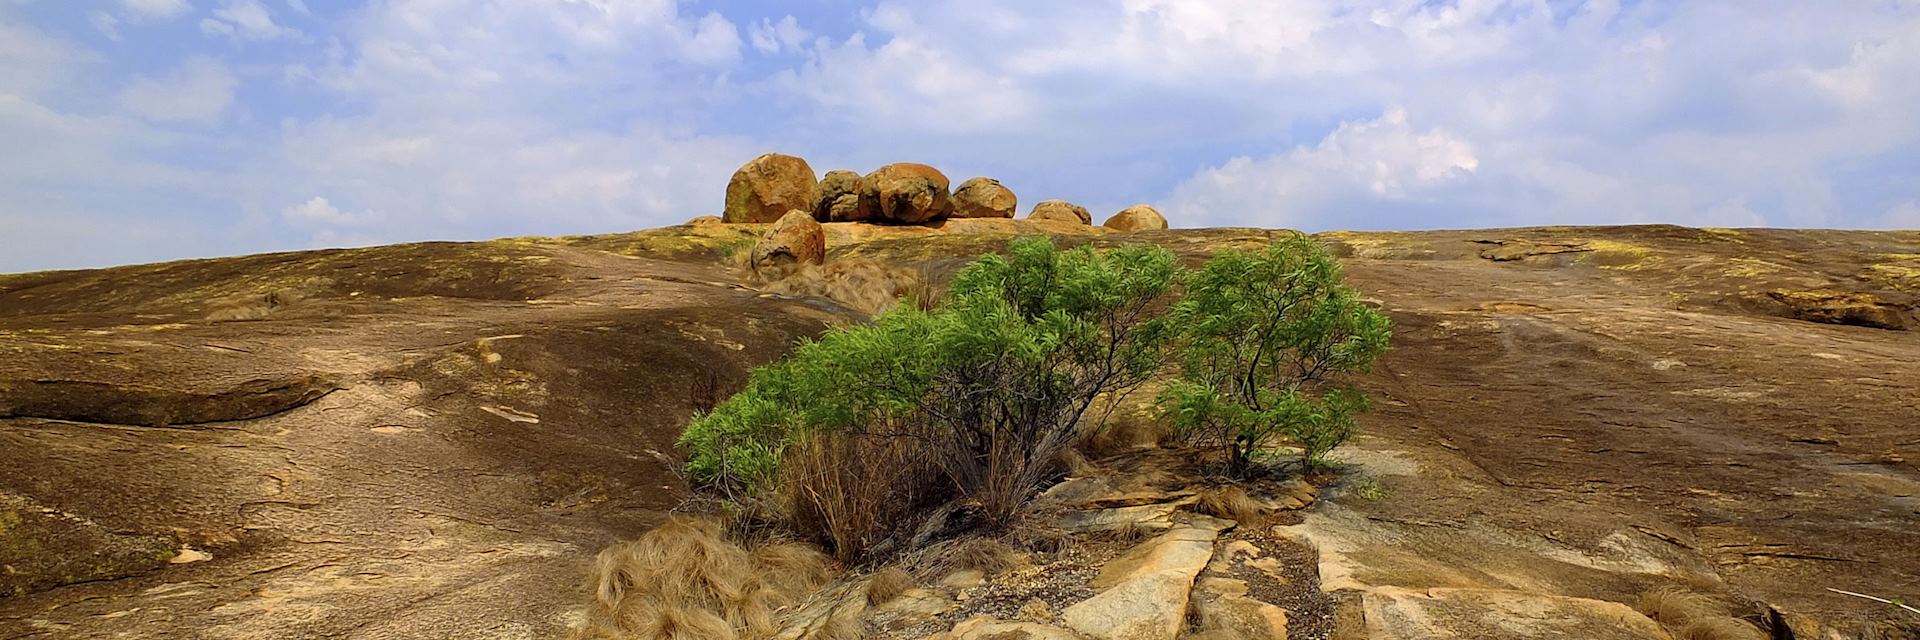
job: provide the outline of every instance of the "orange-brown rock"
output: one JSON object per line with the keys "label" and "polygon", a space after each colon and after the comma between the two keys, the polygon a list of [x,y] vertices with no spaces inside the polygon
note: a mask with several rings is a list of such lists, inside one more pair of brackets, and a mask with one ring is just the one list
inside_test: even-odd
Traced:
{"label": "orange-brown rock", "polygon": [[1154,207],[1144,204],[1137,204],[1121,211],[1104,222],[1102,226],[1119,231],[1164,230],[1169,228],[1165,217]]}
{"label": "orange-brown rock", "polygon": [[953,192],[954,209],[952,216],[958,218],[1013,218],[1017,209],[1017,196],[998,180],[984,177],[974,177],[960,184]]}
{"label": "orange-brown rock", "polygon": [[751,160],[735,172],[728,184],[723,219],[731,223],[757,223],[774,222],[792,209],[809,210],[816,178],[812,169],[803,158],[775,153],[768,153]]}
{"label": "orange-brown rock", "polygon": [[754,247],[750,265],[756,269],[801,264],[820,264],[824,262],[826,242],[824,228],[810,213],[796,209],[783,216],[771,226]]}
{"label": "orange-brown rock", "polygon": [[915,224],[946,217],[952,210],[948,178],[936,169],[923,164],[909,163],[895,163],[880,168],[861,179],[861,206],[867,208],[874,219],[891,222]]}
{"label": "orange-brown rock", "polygon": [[1080,224],[1091,225],[1091,214],[1086,208],[1063,200],[1048,200],[1037,203],[1027,219],[1032,220],[1050,220],[1066,222],[1076,222]]}

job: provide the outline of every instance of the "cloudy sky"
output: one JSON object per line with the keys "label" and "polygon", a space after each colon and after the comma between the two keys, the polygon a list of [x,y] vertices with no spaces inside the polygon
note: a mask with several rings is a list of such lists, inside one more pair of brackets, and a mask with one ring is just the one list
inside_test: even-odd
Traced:
{"label": "cloudy sky", "polygon": [[922,0],[756,0],[0,0],[0,273],[326,246],[632,230],[718,212],[731,170],[764,150],[801,154],[819,171],[919,160],[958,180],[979,174],[1001,178],[1027,203],[1065,197],[1105,215],[1137,201],[1158,204],[1178,226],[1398,229],[1657,222],[1710,226],[1920,228],[1920,0]]}

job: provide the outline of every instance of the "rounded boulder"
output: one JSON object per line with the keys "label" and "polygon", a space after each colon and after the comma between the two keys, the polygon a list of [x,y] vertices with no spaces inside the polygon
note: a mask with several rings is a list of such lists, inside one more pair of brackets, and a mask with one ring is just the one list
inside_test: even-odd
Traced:
{"label": "rounded boulder", "polygon": [[861,206],[860,194],[862,177],[853,171],[835,170],[828,172],[814,187],[811,198],[811,212],[816,220],[822,222],[841,222],[862,221],[871,217],[871,212]]}
{"label": "rounded boulder", "polygon": [[974,177],[960,184],[952,193],[953,207],[952,218],[1013,218],[1017,209],[1017,196],[998,180],[984,177]]}
{"label": "rounded boulder", "polygon": [[755,270],[802,264],[822,264],[825,260],[825,229],[809,212],[797,209],[789,212],[774,223],[756,243],[751,258],[751,265]]}
{"label": "rounded boulder", "polygon": [[948,190],[949,182],[946,176],[933,167],[915,163],[896,163],[879,168],[861,179],[861,206],[867,209],[873,218],[891,222],[915,224],[945,217],[951,213],[952,203]]}
{"label": "rounded boulder", "polygon": [[1121,211],[1104,222],[1101,226],[1118,231],[1167,230],[1169,226],[1164,216],[1154,207],[1144,204],[1137,204]]}
{"label": "rounded boulder", "polygon": [[1033,210],[1028,216],[1027,220],[1048,220],[1066,222],[1076,222],[1080,224],[1090,225],[1092,220],[1090,212],[1085,208],[1063,200],[1047,200],[1036,204]]}
{"label": "rounded boulder", "polygon": [[751,160],[734,173],[727,188],[723,220],[730,223],[760,223],[777,221],[788,212],[794,210],[809,210],[816,178],[812,169],[803,158],[776,153],[768,153]]}

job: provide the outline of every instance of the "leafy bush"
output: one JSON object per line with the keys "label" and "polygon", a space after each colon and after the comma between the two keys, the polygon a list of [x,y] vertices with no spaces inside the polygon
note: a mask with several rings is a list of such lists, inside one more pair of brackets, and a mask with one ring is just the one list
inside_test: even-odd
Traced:
{"label": "leafy bush", "polygon": [[[1061,252],[1046,238],[1022,238],[1011,243],[1006,256],[986,255],[956,275],[941,306],[929,312],[902,305],[882,315],[873,324],[837,329],[800,346],[788,360],[755,370],[745,389],[690,425],[681,440],[693,479],[732,490],[762,488],[777,478],[795,444],[816,433],[847,433],[912,443],[921,459],[937,466],[957,494],[974,505],[989,524],[1004,524],[1045,478],[1057,455],[1076,439],[1082,419],[1094,410],[1098,421],[1113,402],[1154,373],[1171,332],[1162,312],[1177,269],[1171,252],[1142,245],[1099,252],[1087,247]],[[784,476],[786,481],[831,480],[835,486],[787,487],[782,492],[810,497],[782,508],[820,509],[873,500],[833,495],[859,483],[843,474],[814,473]],[[872,544],[867,532],[819,532],[822,539]],[[810,447],[809,456],[833,453]],[[898,486],[874,477],[877,487]]]}
{"label": "leafy bush", "polygon": [[1183,331],[1179,345],[1183,352],[1181,377],[1161,396],[1161,406],[1178,431],[1200,444],[1220,447],[1227,456],[1229,474],[1245,475],[1253,455],[1283,435],[1301,448],[1301,462],[1311,469],[1325,464],[1325,455],[1354,434],[1354,415],[1368,408],[1366,395],[1346,384],[1347,375],[1365,370],[1388,346],[1391,322],[1383,315],[1358,302],[1355,291],[1342,285],[1339,265],[1323,246],[1306,236],[1292,236],[1258,252],[1227,251],[1220,254],[1185,279],[1185,298],[1176,306],[1171,318]]}

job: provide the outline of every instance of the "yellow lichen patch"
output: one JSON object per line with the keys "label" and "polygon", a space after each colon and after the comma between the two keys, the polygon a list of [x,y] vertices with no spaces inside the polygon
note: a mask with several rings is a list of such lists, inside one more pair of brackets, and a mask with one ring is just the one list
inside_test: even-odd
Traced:
{"label": "yellow lichen patch", "polygon": [[1737,257],[1726,261],[1722,270],[1722,274],[1728,277],[1741,278],[1751,278],[1778,273],[1788,268],[1786,266],[1771,262],[1752,258]]}
{"label": "yellow lichen patch", "polygon": [[1885,263],[1870,265],[1861,277],[1870,282],[1903,291],[1920,292],[1920,256],[1914,256],[1915,260],[1910,262]]}
{"label": "yellow lichen patch", "polygon": [[707,224],[667,227],[630,233],[567,237],[559,240],[569,245],[593,249],[626,256],[668,258],[727,257],[751,247],[769,224]]}
{"label": "yellow lichen patch", "polygon": [[1581,258],[1603,268],[1633,270],[1647,267],[1659,258],[1655,250],[1645,246],[1613,240],[1601,239],[1585,240],[1585,246],[1591,250]]}

